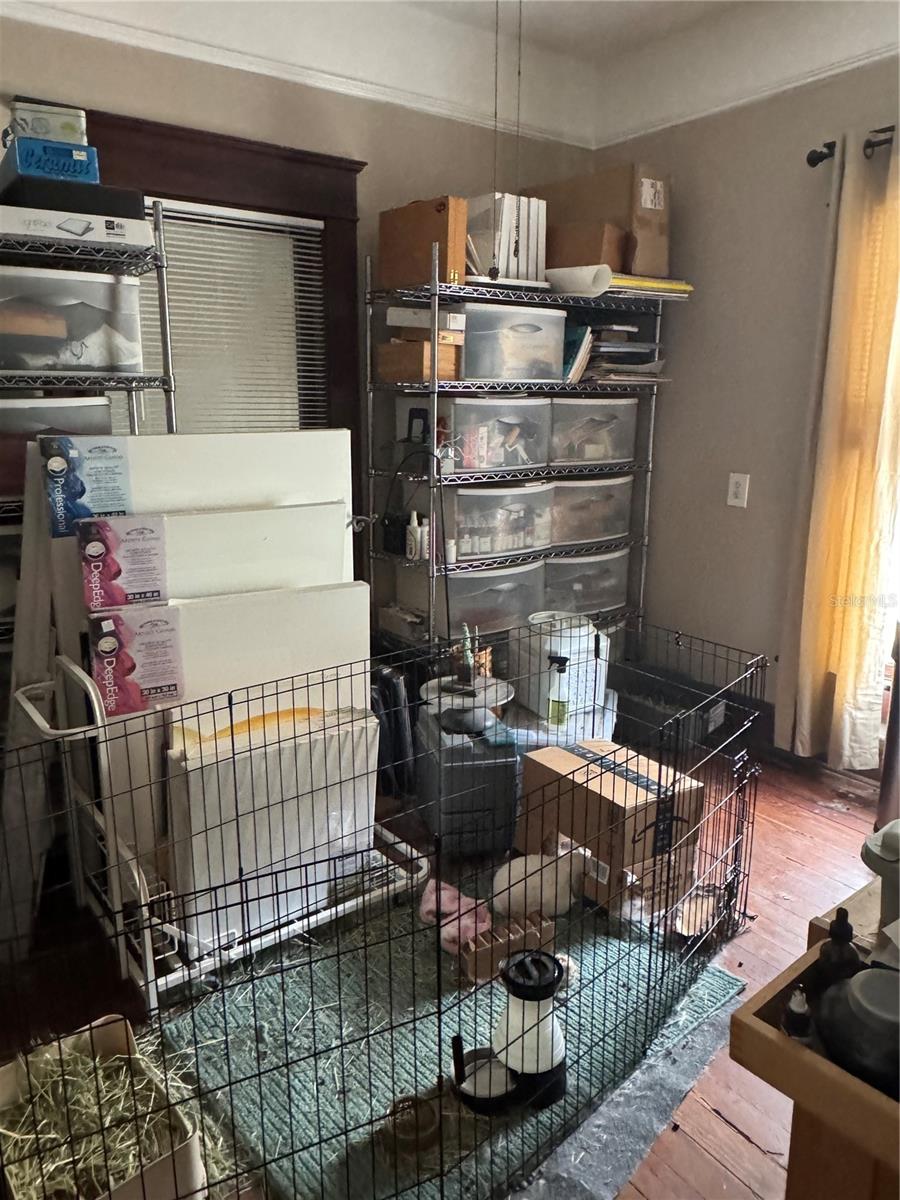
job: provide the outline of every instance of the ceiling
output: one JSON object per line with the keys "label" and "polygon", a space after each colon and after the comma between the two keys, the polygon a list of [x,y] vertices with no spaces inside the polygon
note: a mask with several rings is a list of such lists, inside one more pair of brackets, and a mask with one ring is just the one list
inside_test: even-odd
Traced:
{"label": "ceiling", "polygon": [[[709,19],[734,6],[736,0],[522,0],[523,42],[552,50],[574,58],[597,62]],[[414,7],[425,8],[432,14],[493,33],[495,26],[495,3],[490,0],[418,0]],[[516,35],[519,0],[500,0],[500,31]]]}

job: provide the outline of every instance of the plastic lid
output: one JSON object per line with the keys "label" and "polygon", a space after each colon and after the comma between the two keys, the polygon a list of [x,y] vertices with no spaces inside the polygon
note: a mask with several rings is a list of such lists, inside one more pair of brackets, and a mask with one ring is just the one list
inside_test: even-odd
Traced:
{"label": "plastic lid", "polygon": [[500,977],[511,996],[527,1001],[540,1001],[552,997],[562,981],[564,970],[562,963],[548,952],[540,950],[524,950],[511,955],[501,966]]}
{"label": "plastic lid", "polygon": [[900,819],[888,823],[880,830],[868,836],[865,842],[867,848],[884,860],[894,862],[900,860]]}
{"label": "plastic lid", "polygon": [[848,1002],[855,1015],[862,1021],[871,1026],[889,1027],[896,1030],[900,1021],[900,974],[890,969],[870,968],[859,972],[849,980],[847,991]]}

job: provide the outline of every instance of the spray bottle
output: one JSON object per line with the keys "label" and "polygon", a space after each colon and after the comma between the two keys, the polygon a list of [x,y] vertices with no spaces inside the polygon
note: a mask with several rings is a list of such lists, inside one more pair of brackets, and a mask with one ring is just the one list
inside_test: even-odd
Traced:
{"label": "spray bottle", "polygon": [[547,718],[550,725],[558,726],[566,724],[568,717],[569,702],[567,669],[569,661],[568,657],[553,655],[549,655],[548,659],[551,669],[552,675],[548,699],[548,711]]}

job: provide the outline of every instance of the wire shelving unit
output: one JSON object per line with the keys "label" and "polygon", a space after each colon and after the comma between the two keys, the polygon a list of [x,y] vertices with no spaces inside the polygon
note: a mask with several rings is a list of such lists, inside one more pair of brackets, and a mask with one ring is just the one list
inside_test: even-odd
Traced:
{"label": "wire shelving unit", "polygon": [[5,235],[0,236],[0,264],[39,268],[60,268],[139,277],[155,270],[158,290],[162,371],[158,373],[140,373],[58,370],[0,370],[0,390],[43,391],[123,392],[127,393],[130,433],[139,434],[139,413],[144,391],[160,391],[164,397],[166,429],[169,433],[178,432],[168,299],[167,268],[162,204],[157,201],[152,206],[153,245],[140,247],[83,243],[74,239],[68,241]]}
{"label": "wire shelving unit", "polygon": [[[629,375],[625,366],[615,378],[571,384],[561,381],[540,382],[465,380],[439,380],[437,374],[439,314],[467,301],[564,308],[582,324],[600,315],[643,316],[651,362],[658,361],[663,304],[684,302],[688,295],[666,289],[615,287],[598,297],[557,294],[541,289],[442,283],[439,277],[438,244],[433,245],[431,283],[392,290],[373,289],[371,258],[366,264],[366,389],[368,536],[369,576],[374,584],[372,564],[379,562],[428,571],[429,583],[425,628],[429,642],[435,641],[436,588],[439,581],[451,575],[519,566],[544,560],[588,558],[626,548],[633,550],[625,612],[643,612],[644,601],[656,402],[659,385],[670,381],[660,374]],[[413,469],[391,470],[375,461],[375,406],[402,395],[421,396],[429,401],[430,431],[438,429],[438,402],[442,397],[540,395],[604,398],[637,396],[639,405],[638,445],[633,462],[577,463],[457,472],[431,443],[422,445],[420,460]],[[606,478],[633,475],[635,480],[629,536],[566,547],[555,547],[444,564],[439,558],[436,518],[442,514],[441,488],[481,484]],[[421,382],[376,382],[373,370],[373,320],[377,309],[389,305],[411,305],[429,308],[431,320],[430,378]],[[378,487],[399,482],[427,487],[431,543],[428,559],[411,562],[377,548],[375,528],[379,515]]]}

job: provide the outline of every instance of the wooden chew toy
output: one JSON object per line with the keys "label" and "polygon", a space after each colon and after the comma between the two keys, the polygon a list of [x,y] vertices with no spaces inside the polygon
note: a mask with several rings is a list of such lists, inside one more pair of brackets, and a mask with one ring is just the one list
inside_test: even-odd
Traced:
{"label": "wooden chew toy", "polygon": [[521,950],[541,949],[552,951],[555,937],[555,924],[553,920],[538,913],[532,913],[521,922],[511,917],[505,922],[496,924],[488,931],[478,934],[474,940],[468,942],[462,952],[463,968],[467,977],[474,982],[489,980],[498,974],[502,962],[511,955]]}

